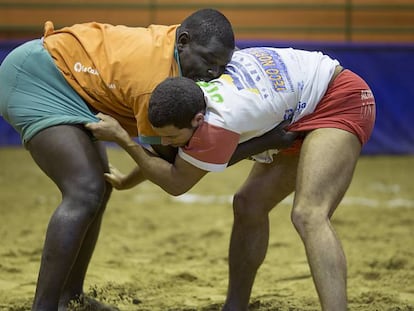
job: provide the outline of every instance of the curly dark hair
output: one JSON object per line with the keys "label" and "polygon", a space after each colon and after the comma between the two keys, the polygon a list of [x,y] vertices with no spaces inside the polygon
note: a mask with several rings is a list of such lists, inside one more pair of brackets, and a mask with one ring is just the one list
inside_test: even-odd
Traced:
{"label": "curly dark hair", "polygon": [[197,113],[205,111],[206,104],[204,98],[204,94],[200,87],[191,79],[183,77],[175,77],[173,78],[168,78],[159,84],[154,90],[149,101],[148,116],[150,123],[155,127],[163,127],[168,125],[172,125],[180,129],[192,127],[191,122],[194,117]]}
{"label": "curly dark hair", "polygon": [[191,40],[200,45],[205,46],[208,44],[212,37],[214,37],[225,47],[232,50],[235,48],[235,42],[234,33],[230,21],[220,12],[214,9],[200,9],[189,16],[182,22],[178,30],[178,35],[185,30],[191,35]]}

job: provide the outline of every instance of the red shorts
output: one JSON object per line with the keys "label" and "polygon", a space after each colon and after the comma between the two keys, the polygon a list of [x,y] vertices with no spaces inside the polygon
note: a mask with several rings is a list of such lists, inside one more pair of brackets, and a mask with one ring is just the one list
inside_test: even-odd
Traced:
{"label": "red shorts", "polygon": [[[372,132],[375,121],[375,100],[369,87],[365,81],[356,74],[349,70],[343,70],[329,86],[324,96],[316,107],[315,111],[310,114],[305,116],[286,128],[288,131],[301,132],[306,132],[321,128],[335,128],[344,130],[349,132],[355,134],[363,145],[367,142]],[[302,140],[297,140],[292,147],[283,150],[282,153],[289,154],[298,153],[302,144]]]}

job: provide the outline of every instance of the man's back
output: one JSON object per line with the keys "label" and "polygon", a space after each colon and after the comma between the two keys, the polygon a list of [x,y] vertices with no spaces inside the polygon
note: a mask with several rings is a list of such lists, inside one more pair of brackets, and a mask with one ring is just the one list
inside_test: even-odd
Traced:
{"label": "man's back", "polygon": [[[52,23],[48,22],[45,26],[45,33],[44,44],[67,81],[82,97],[88,104],[98,111],[112,115],[125,127],[130,134],[136,136],[137,132],[137,123],[136,116],[146,109],[149,95],[155,86],[167,77],[179,75],[178,66],[174,59],[174,48],[177,25],[170,26],[152,25],[147,28],[137,27],[115,26],[107,24],[93,23],[78,24],[54,31]],[[146,123],[146,114],[141,114],[145,116],[141,123]]]}
{"label": "man's back", "polygon": [[271,130],[284,120],[291,119],[295,121],[308,114],[313,112],[316,106],[325,93],[332,75],[338,62],[320,53],[289,49],[263,48],[250,48],[235,52],[223,76],[208,83],[198,82],[205,95],[207,107],[204,122],[195,132],[187,147],[182,148],[178,154],[196,166],[206,170],[221,170],[224,166],[217,167],[215,163],[222,163],[224,152],[229,160],[238,144],[259,136]]}

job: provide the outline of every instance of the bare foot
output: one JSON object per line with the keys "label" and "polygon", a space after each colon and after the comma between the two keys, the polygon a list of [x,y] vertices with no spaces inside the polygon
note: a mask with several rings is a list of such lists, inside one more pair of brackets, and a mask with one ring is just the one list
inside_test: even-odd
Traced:
{"label": "bare foot", "polygon": [[69,305],[68,311],[121,311],[117,307],[108,305],[98,301],[93,298],[83,295],[78,299],[74,300],[72,300]]}

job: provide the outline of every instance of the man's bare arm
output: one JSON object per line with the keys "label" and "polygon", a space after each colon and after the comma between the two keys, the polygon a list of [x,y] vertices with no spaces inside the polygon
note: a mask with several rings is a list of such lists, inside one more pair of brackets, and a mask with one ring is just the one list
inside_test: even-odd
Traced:
{"label": "man's bare arm", "polygon": [[207,172],[192,165],[177,156],[173,164],[157,156],[150,153],[132,140],[130,141],[116,141],[135,161],[140,167],[143,173],[146,178],[159,186],[168,193],[175,196],[183,194],[192,188]]}
{"label": "man's bare arm", "polygon": [[242,160],[259,153],[272,149],[283,149],[291,146],[295,140],[298,136],[298,133],[294,132],[286,132],[285,127],[290,124],[290,120],[285,120],[273,129],[259,137],[253,138],[245,142],[238,145],[229,162],[228,166],[232,165]]}
{"label": "man's bare arm", "polygon": [[207,172],[196,167],[183,160],[177,155],[173,164],[147,151],[133,140],[114,118],[103,114],[97,114],[101,121],[94,123],[89,123],[84,126],[92,131],[96,138],[109,141],[114,141],[124,149],[134,160],[138,165],[143,174],[146,178],[159,186],[171,195],[180,195],[186,192],[194,186]]}
{"label": "man's bare arm", "polygon": [[131,171],[127,174],[124,174],[115,167],[110,164],[110,172],[105,173],[106,180],[110,182],[115,189],[120,190],[124,190],[132,188],[136,186],[146,180],[146,179],[138,165]]}

